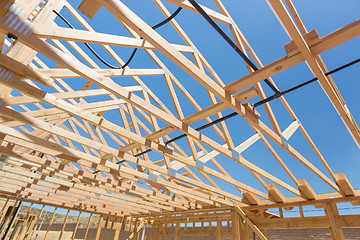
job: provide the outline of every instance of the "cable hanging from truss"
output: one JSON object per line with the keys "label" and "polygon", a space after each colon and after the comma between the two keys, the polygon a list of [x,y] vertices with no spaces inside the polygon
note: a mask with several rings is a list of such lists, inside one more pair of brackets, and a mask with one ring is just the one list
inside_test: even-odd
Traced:
{"label": "cable hanging from truss", "polygon": [[[129,58],[124,65],[117,67],[110,64],[103,59],[89,44],[89,43],[84,42],[85,46],[91,51],[93,55],[105,65],[113,69],[123,69],[128,66],[134,57],[138,49],[136,47],[133,51]],[[169,22],[179,14],[182,9],[180,6],[176,11],[167,18],[161,22],[153,26],[152,29],[154,29],[154,30],[164,25]],[[67,25],[72,29],[75,29],[73,25],[63,16],[60,13],[55,10],[52,11]],[[143,39],[142,37],[139,39]]]}

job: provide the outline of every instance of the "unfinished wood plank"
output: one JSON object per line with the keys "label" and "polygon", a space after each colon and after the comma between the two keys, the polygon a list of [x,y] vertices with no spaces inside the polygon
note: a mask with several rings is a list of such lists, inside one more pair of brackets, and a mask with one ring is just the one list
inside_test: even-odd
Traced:
{"label": "unfinished wood plank", "polygon": [[61,240],[63,233],[65,229],[66,224],[70,211],[70,210],[69,208],[66,214],[62,228],[60,233],[59,236],[58,240]]}
{"label": "unfinished wood plank", "polygon": [[[326,204],[325,207],[325,213],[328,218],[329,218],[330,224],[330,230],[332,237],[332,239],[337,240],[343,240],[344,238],[341,228],[338,227],[335,220],[333,210],[338,210],[333,208],[334,206],[329,205],[331,204]],[[335,207],[336,209],[336,204]]]}
{"label": "unfinished wood plank", "polygon": [[317,195],[314,190],[313,190],[309,184],[305,179],[302,179],[297,181],[300,191],[306,198],[310,200],[314,200],[317,199]]}
{"label": "unfinished wood plank", "polygon": [[96,0],[83,0],[78,8],[78,10],[86,16],[92,19],[100,9],[102,5]]}
{"label": "unfinished wood plank", "polygon": [[344,173],[338,173],[340,174],[335,174],[335,178],[336,182],[340,188],[341,190],[345,195],[346,196],[354,196],[355,194],[355,192],[352,186],[346,177]]}
{"label": "unfinished wood plank", "polygon": [[44,238],[44,240],[46,240],[49,233],[50,229],[55,217],[56,213],[56,212],[58,208],[57,207],[55,208],[50,220],[49,225],[46,231]]}
{"label": "unfinished wood plank", "polygon": [[276,187],[274,184],[270,184],[266,186],[267,191],[269,192],[269,196],[270,196],[277,202],[283,203],[286,202],[286,199],[283,195]]}
{"label": "unfinished wood plank", "polygon": [[99,240],[100,239],[101,229],[102,231],[101,224],[102,220],[103,222],[103,216],[101,216],[103,215],[99,216],[99,220],[96,232],[95,240]]}
{"label": "unfinished wood plank", "polygon": [[[304,57],[300,53],[290,57],[286,56],[275,61],[269,64],[255,72],[248,75],[225,86],[225,89],[228,93],[233,94],[241,90],[251,86],[257,82],[259,82],[269,77],[286,70],[304,61]],[[360,20],[357,20],[349,24],[344,27],[337,30],[321,38],[321,41],[317,44],[310,48],[311,52],[315,55],[317,55],[353,39],[360,35]]]}
{"label": "unfinished wood plank", "polygon": [[[279,227],[278,219],[288,227],[308,226],[311,221],[318,221],[318,226],[331,227],[335,237],[342,238],[338,226],[356,226],[356,217],[341,217],[336,209],[336,203],[349,202],[355,204],[360,201],[360,192],[354,190],[344,175],[334,174],[284,98],[279,97],[293,122],[282,132],[269,103],[264,105],[268,119],[263,121],[250,103],[242,103],[259,96],[262,101],[266,96],[259,81],[266,77],[276,87],[270,76],[304,61],[308,61],[316,76],[327,71],[318,54],[357,36],[359,25],[357,21],[321,39],[315,31],[308,33],[290,0],[285,0],[289,7],[285,10],[278,0],[269,0],[293,41],[285,47],[287,56],[266,66],[262,64],[220,0],[213,0],[220,12],[203,7],[210,17],[229,26],[238,47],[253,60],[260,70],[254,73],[247,65],[250,74],[234,85],[226,85],[174,18],[169,23],[185,44],[171,44],[119,0],[84,0],[78,8],[89,17],[94,17],[102,5],[116,17],[132,37],[127,37],[96,32],[68,2],[56,0],[26,2],[17,0],[29,17],[23,15],[11,17],[17,24],[6,22],[8,18],[0,19],[0,33],[4,36],[10,32],[16,36],[17,41],[5,40],[8,53],[0,55],[0,64],[8,75],[2,74],[0,80],[1,86],[0,127],[0,175],[0,196],[62,208],[68,210],[78,210],[92,214],[101,214],[95,238],[99,239],[102,227],[116,230],[114,238],[118,238],[121,228],[132,232],[130,238],[140,240],[146,232],[146,224],[157,226],[158,238],[179,239],[180,235],[215,236],[219,239],[228,235],[238,238],[251,238],[254,232],[264,240],[266,226]],[[132,69],[112,69],[103,67],[76,42],[95,44],[110,55],[110,61],[122,67],[125,63],[110,46],[138,48],[154,62],[156,67]],[[268,137],[337,192],[328,194],[316,194],[306,180],[298,180],[269,142]],[[293,182],[283,181],[243,157],[242,153],[258,141],[262,142]],[[225,111],[233,110],[246,121],[255,134],[235,148],[233,137],[240,133],[229,131],[226,123],[221,121],[209,127],[217,134],[193,129],[192,124],[211,123],[216,119],[226,118]],[[168,63],[176,65],[200,84],[210,100],[210,105],[205,109],[167,67]],[[291,146],[288,141],[297,129],[301,131],[325,167],[330,178]],[[223,164],[224,157],[248,169],[268,191],[269,195],[237,180]],[[332,218],[317,218],[306,220],[302,206],[321,207],[329,204]],[[56,15],[52,10],[69,12],[81,30],[58,27],[54,22]],[[163,103],[148,87],[167,88],[154,77],[149,85],[142,80],[141,76],[156,76],[166,83],[172,101]],[[285,218],[283,211],[298,207],[302,220],[297,224]],[[328,88],[349,113],[339,91],[329,77]],[[169,0],[172,4],[197,12],[187,0]],[[160,0],[153,0],[167,19],[171,14]],[[222,223],[232,221],[233,232],[222,232]],[[170,142],[178,134],[184,134],[186,144]],[[296,30],[286,14],[287,9],[291,12],[300,30]],[[21,238],[25,224],[32,225],[32,219],[26,217],[17,238]],[[223,183],[231,184],[239,193],[221,189]],[[16,25],[35,28],[26,35]],[[158,51],[171,61],[163,62],[154,50]],[[184,107],[189,105],[195,107],[190,116]],[[279,209],[279,216],[267,212],[273,208]],[[135,86],[124,87],[128,79],[135,82]],[[283,190],[297,196],[284,198]],[[80,213],[72,237],[74,240],[80,217]],[[90,217],[84,238],[88,238]],[[201,231],[196,231],[196,223],[201,223]],[[121,224],[115,221],[121,215],[123,220]],[[102,217],[107,215],[107,222],[101,223]],[[77,83],[84,80],[88,81],[84,86]],[[65,221],[59,239],[64,235]],[[241,86],[243,91],[232,96]],[[229,207],[236,207],[232,215]],[[57,63],[52,65],[45,57]],[[21,226],[20,221],[16,225],[17,231]],[[353,121],[352,116],[348,114],[348,120]],[[208,232],[203,226],[208,223]],[[45,85],[53,88],[44,90]],[[185,222],[185,229],[179,228]]]}
{"label": "unfinished wood plank", "polygon": [[[80,42],[92,43],[97,44],[104,44],[113,46],[138,48],[145,49],[157,49],[152,45],[144,40],[121,36],[102,33],[92,32],[81,30],[65,28],[53,26],[45,26],[41,24],[31,24],[35,29],[33,34],[39,37],[44,38],[63,40],[70,40]],[[177,44],[172,44],[175,48],[184,53],[193,53],[193,49],[189,47]]]}

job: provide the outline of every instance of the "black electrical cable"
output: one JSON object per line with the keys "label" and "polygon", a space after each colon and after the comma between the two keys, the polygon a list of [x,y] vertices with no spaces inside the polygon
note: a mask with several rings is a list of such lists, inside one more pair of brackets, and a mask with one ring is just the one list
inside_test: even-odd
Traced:
{"label": "black electrical cable", "polygon": [[[254,107],[257,107],[275,99],[279,98],[279,97],[284,95],[288,93],[298,89],[309,84],[318,80],[316,77],[312,79],[300,84],[293,87],[287,90],[286,90],[274,95],[260,101],[254,104]],[[325,76],[327,76],[346,68],[359,62],[360,62],[360,58],[357,59],[341,66],[326,73],[325,72]]]}
{"label": "black electrical cable", "polygon": [[[116,67],[108,63],[98,55],[96,51],[87,43],[84,43],[87,48],[92,52],[94,56],[98,59],[104,64],[110,68],[114,69],[118,69],[121,67]],[[71,29],[75,29],[67,19],[63,17],[60,13],[55,10],[52,11],[63,20]]]}
{"label": "black electrical cable", "polygon": [[[199,127],[194,130],[199,131],[207,128],[211,126],[221,122],[225,120],[233,117],[239,114],[235,113],[237,112],[233,112],[233,113],[226,115],[218,119],[206,124]],[[165,141],[165,145],[169,144],[170,143],[183,138],[187,136],[186,134],[183,134],[176,137],[166,142]]]}
{"label": "black electrical cable", "polygon": [[[296,86],[285,91],[281,92],[279,92],[270,97],[260,101],[254,104],[254,107],[258,106],[275,99],[283,95],[293,91],[299,88],[307,85],[310,83],[315,82],[318,78],[314,78],[310,80]],[[238,115],[236,112],[233,112],[220,118],[216,120],[201,126],[195,129],[195,130],[199,131],[209,127],[220,122]],[[341,66],[330,71],[324,74],[327,76],[337,72],[353,65],[359,62],[360,62],[360,58],[357,59]],[[187,136],[186,134],[182,134],[170,140],[165,142],[165,146],[175,141],[183,138]],[[149,149],[147,150],[139,153],[133,156],[137,157],[152,151],[153,150]]]}
{"label": "black electrical cable", "polygon": [[[180,6],[175,12],[166,19],[158,24],[152,27],[153,30],[154,28],[154,30],[164,25],[170,21],[179,14],[182,9]],[[135,48],[132,53],[128,60],[122,67],[123,68],[125,68],[132,60],[136,53],[138,49],[136,48]],[[139,39],[143,39],[142,37]]]}
{"label": "black electrical cable", "polygon": [[[120,164],[126,161],[127,160],[122,160],[118,162],[115,164]],[[144,154],[145,154],[146,151],[148,151],[149,150],[144,151],[143,155]]]}
{"label": "black electrical cable", "polygon": [[[251,61],[227,35],[211,18],[202,8],[195,0],[189,0],[189,1],[194,7],[207,21],[223,38],[241,57],[254,71],[258,70],[257,66]],[[279,91],[268,79],[264,79],[265,83],[276,93],[280,92]]]}
{"label": "black electrical cable", "polygon": [[177,7],[179,8],[171,15],[166,19],[158,24],[152,27],[153,30],[154,28],[154,30],[164,25],[170,21],[179,14],[182,9],[181,7]]}
{"label": "black electrical cable", "polygon": [[[129,65],[130,61],[131,62],[135,55],[138,49],[136,47],[133,51],[129,58],[123,66],[116,67],[108,63],[102,58],[97,53],[88,43],[84,43],[87,48],[92,52],[94,56],[98,59],[104,64],[110,68],[115,69],[122,69]],[[178,15],[182,9],[180,6],[174,13],[167,18],[161,22],[152,27],[154,30],[164,25],[170,21]],[[63,16],[58,12],[55,10],[53,10],[54,13],[72,29],[75,29],[69,21]],[[141,38],[139,39],[144,39],[142,38]]]}

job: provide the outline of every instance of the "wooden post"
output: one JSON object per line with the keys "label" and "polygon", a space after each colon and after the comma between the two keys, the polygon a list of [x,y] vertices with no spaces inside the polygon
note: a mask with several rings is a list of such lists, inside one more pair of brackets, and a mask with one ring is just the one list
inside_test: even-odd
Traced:
{"label": "wooden post", "polygon": [[117,229],[115,231],[113,240],[118,240],[119,238],[120,231],[121,230]]}
{"label": "wooden post", "polygon": [[130,235],[129,239],[135,239],[135,237],[137,233],[137,225],[140,224],[139,221],[136,220],[134,223],[134,227],[132,235]]}
{"label": "wooden post", "polygon": [[221,236],[222,228],[222,222],[221,221],[217,221],[217,240],[222,240],[222,234]]}
{"label": "wooden post", "polygon": [[1,210],[0,215],[0,222],[2,222],[4,217],[5,217],[6,212],[5,209],[9,201],[9,199],[7,199],[4,204]]}
{"label": "wooden post", "polygon": [[304,217],[303,207],[300,205],[299,207],[300,217]]}
{"label": "wooden post", "polygon": [[240,219],[237,213],[233,211],[232,214],[232,233],[233,239],[240,240],[241,235],[240,232]]}
{"label": "wooden post", "polygon": [[337,209],[336,204],[325,203],[325,213],[326,215],[329,219],[331,227],[330,228],[331,235],[333,240],[344,240],[343,232],[342,232],[341,228],[337,227],[335,217],[339,216],[338,210]]}
{"label": "wooden post", "polygon": [[137,238],[137,240],[144,240],[146,238],[147,224],[148,223],[144,222],[143,229],[141,233],[140,234],[141,229],[139,232]]}
{"label": "wooden post", "polygon": [[166,240],[169,240],[167,234],[166,230],[163,223],[162,225],[161,223],[161,228],[164,234],[163,234]]}
{"label": "wooden post", "polygon": [[74,240],[78,227],[82,212],[80,211],[78,216],[74,231],[73,230],[72,238],[70,239]]}
{"label": "wooden post", "polygon": [[27,240],[30,239],[31,235],[31,234],[33,231],[38,218],[37,216],[32,215],[31,217],[30,215],[29,225],[26,230],[25,233],[23,240]]}
{"label": "wooden post", "polygon": [[18,200],[16,200],[14,204],[12,209],[11,210],[9,215],[5,221],[3,225],[1,230],[0,231],[0,235],[1,237],[4,233],[6,229],[6,227],[15,211],[16,207],[18,204]]}
{"label": "wooden post", "polygon": [[155,238],[155,226],[157,226],[153,223],[151,226],[151,235],[150,240],[154,240]]}
{"label": "wooden post", "polygon": [[[120,220],[121,218],[120,224],[117,224],[115,230],[113,240],[118,240],[119,238],[120,232],[122,228],[122,225],[124,217],[121,217]],[[108,228],[108,223],[110,219],[108,216],[104,224],[104,228]],[[116,218],[115,222],[118,223],[119,219],[119,218]],[[113,225],[114,227],[114,224]]]}
{"label": "wooden post", "polygon": [[125,230],[126,221],[126,217],[124,216],[123,216],[121,221],[121,225],[120,230],[123,231]]}
{"label": "wooden post", "polygon": [[157,224],[156,227],[157,225],[157,240],[161,240],[161,224]]}
{"label": "wooden post", "polygon": [[36,231],[38,225],[41,219],[42,214],[45,207],[45,205],[43,205],[40,212],[35,225],[33,229],[32,230],[31,234],[30,239],[33,239],[33,236]]}
{"label": "wooden post", "polygon": [[95,240],[99,240],[100,239],[101,229],[101,223],[103,219],[103,216],[101,215],[100,214],[99,221],[96,233]]}
{"label": "wooden post", "polygon": [[[15,223],[15,225],[11,234],[9,238],[10,239],[14,239],[15,236],[20,225],[21,225],[25,222],[24,221],[23,219],[20,220],[19,218]],[[19,236],[19,235],[18,233],[17,240]],[[20,231],[19,232],[20,234]]]}
{"label": "wooden post", "polygon": [[89,219],[86,230],[84,238],[84,240],[88,239],[87,238],[88,233],[91,221],[93,215],[91,212]]}
{"label": "wooden post", "polygon": [[70,210],[69,208],[66,215],[66,216],[64,220],[63,226],[59,236],[58,240],[61,240],[63,233],[65,229],[66,224]]}
{"label": "wooden post", "polygon": [[247,240],[253,240],[253,232],[250,227],[249,224],[246,223],[246,234],[247,232],[246,236]]}
{"label": "wooden post", "polygon": [[175,238],[174,236],[175,240],[179,240],[180,236],[179,236],[180,222],[176,222],[175,229]]}
{"label": "wooden post", "polygon": [[29,208],[26,215],[23,220],[23,223],[21,227],[18,235],[16,239],[16,240],[21,239],[23,238],[21,238],[24,228],[25,230],[26,223],[27,225],[27,220],[31,211],[32,207],[33,207],[33,203],[32,203]]}
{"label": "wooden post", "polygon": [[252,222],[246,215],[239,207],[235,207],[235,210],[239,215],[251,229],[251,230],[255,232],[260,239],[265,240],[267,239],[263,233],[257,228],[257,226],[252,223]]}
{"label": "wooden post", "polygon": [[45,235],[43,240],[46,240],[47,236],[53,222],[57,209],[57,206],[54,210],[53,214],[48,227]]}

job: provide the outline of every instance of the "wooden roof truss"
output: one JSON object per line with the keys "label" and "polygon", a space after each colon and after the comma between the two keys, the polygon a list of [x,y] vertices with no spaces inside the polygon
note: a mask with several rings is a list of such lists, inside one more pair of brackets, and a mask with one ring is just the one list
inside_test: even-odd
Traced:
{"label": "wooden roof truss", "polygon": [[[3,195],[76,209],[117,216],[159,213],[163,212],[236,206],[242,208],[261,209],[272,204],[286,204],[293,199],[284,196],[289,194],[304,204],[328,197],[315,192],[306,179],[298,179],[276,151],[271,142],[279,146],[335,191],[331,196],[340,199],[351,198],[351,202],[358,200],[359,193],[354,190],[344,174],[334,173],[283,96],[279,99],[293,120],[285,130],[281,130],[269,102],[263,105],[267,115],[261,117],[247,101],[255,97],[266,98],[261,82],[267,78],[275,86],[272,76],[305,61],[337,111],[358,146],[360,142],[360,131],[331,77],[325,75],[327,69],[319,54],[357,37],[360,33],[360,21],[356,21],[323,37],[319,37],[314,31],[308,32],[290,0],[267,0],[269,5],[292,40],[286,47],[286,56],[264,66],[220,0],[214,0],[218,9],[212,9],[202,6],[210,17],[220,25],[227,25],[238,47],[253,59],[259,70],[254,72],[248,66],[249,74],[226,86],[174,18],[169,22],[185,44],[173,44],[169,42],[119,0],[84,0],[77,10],[65,0],[30,1],[16,0],[2,3],[0,21],[0,47],[5,50],[0,55],[1,107],[0,111],[1,155],[1,167],[0,190]],[[125,69],[112,69],[100,66],[84,48],[81,42],[96,44],[106,51],[118,65],[122,66],[126,60],[116,53],[113,47],[142,48],[158,68],[131,69],[128,65]],[[228,109],[234,111],[248,123],[255,134],[236,147],[232,141],[237,135],[228,130],[227,120],[211,126],[212,134],[195,130],[192,124],[209,123],[224,116],[223,112]],[[287,182],[256,165],[255,161],[243,157],[241,153],[260,140],[264,144],[292,181]],[[92,18],[101,7],[106,8],[128,31],[132,37],[101,33],[94,30],[78,11]],[[198,91],[204,91],[212,104],[204,109],[186,89],[182,82],[158,53],[162,54],[204,87]],[[236,162],[240,168],[247,168],[263,188],[250,186],[233,176],[215,158],[220,154]],[[287,142],[295,131],[300,131],[316,154],[326,171],[321,170]],[[152,88],[157,86],[143,82],[142,76],[155,76],[164,80],[172,102],[163,103]],[[83,30],[60,27],[54,22],[57,17],[53,10],[67,12],[82,26]],[[198,13],[188,1],[165,0],[190,12]],[[152,0],[166,18],[172,15],[161,0]],[[232,185],[239,191],[235,194],[224,190],[217,184],[218,180]],[[186,144],[165,143],[180,134],[186,134]],[[118,77],[130,77],[136,85],[123,86]],[[182,106],[190,104],[197,110],[188,116]],[[81,87],[70,82],[80,78],[88,81]],[[138,154],[150,149],[163,157],[155,159],[150,153]],[[261,118],[268,118],[271,124],[267,126]],[[10,33],[15,36],[16,40],[5,37]]]}

